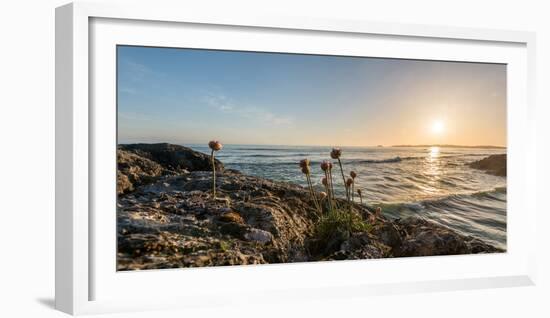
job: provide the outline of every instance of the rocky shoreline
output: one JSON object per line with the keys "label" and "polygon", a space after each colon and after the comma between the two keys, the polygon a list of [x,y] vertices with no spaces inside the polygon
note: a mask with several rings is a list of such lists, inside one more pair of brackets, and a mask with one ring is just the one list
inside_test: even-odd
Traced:
{"label": "rocky shoreline", "polygon": [[[449,229],[419,218],[390,220],[381,215],[374,221],[374,207],[353,203],[352,210],[354,215],[370,223],[368,228],[345,237],[338,232],[328,237],[318,238],[315,233],[319,215],[307,190],[297,185],[249,176],[234,170],[224,168],[222,162],[216,161],[216,174],[217,198],[211,196],[212,175],[209,156],[181,146],[166,144],[134,144],[119,146],[117,180],[118,203],[117,212],[118,270],[132,270],[189,267],[278,263],[334,260],[504,252],[473,237],[461,235]],[[338,200],[341,205],[348,203]]]}

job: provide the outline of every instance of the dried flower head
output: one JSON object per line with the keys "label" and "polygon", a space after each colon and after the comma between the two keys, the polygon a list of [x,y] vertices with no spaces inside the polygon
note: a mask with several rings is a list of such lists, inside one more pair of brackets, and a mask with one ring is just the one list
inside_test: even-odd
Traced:
{"label": "dried flower head", "polygon": [[376,217],[380,217],[381,215],[382,210],[381,207],[377,207],[375,211]]}
{"label": "dried flower head", "polygon": [[327,193],[325,192],[320,192],[319,195],[320,195],[320,199],[322,200],[326,198],[327,197]]}
{"label": "dried flower head", "polygon": [[310,160],[306,158],[307,159],[302,159],[299,164],[302,169],[306,167],[309,167],[310,165]]}
{"label": "dried flower head", "polygon": [[353,178],[351,179],[355,179],[357,176],[357,175],[355,171],[351,171],[350,174],[350,176]]}
{"label": "dried flower head", "polygon": [[327,171],[328,170],[332,167],[332,163],[330,161],[326,160],[323,160],[321,164],[321,168],[323,171]]}
{"label": "dried flower head", "polygon": [[362,194],[362,190],[361,189],[357,189],[357,193],[361,196]]}
{"label": "dried flower head", "polygon": [[373,214],[369,214],[368,218],[369,222],[369,223],[374,224],[375,224],[376,220],[376,216]]}
{"label": "dried flower head", "polygon": [[302,173],[307,174],[305,175],[310,174],[310,167],[308,166],[303,166],[301,169]]}
{"label": "dried flower head", "polygon": [[208,143],[209,148],[213,150],[214,151],[218,151],[222,149],[223,147],[223,146],[220,141],[215,140],[213,140]]}
{"label": "dried flower head", "polygon": [[340,148],[333,148],[330,154],[331,158],[334,159],[339,159],[341,157],[342,151]]}
{"label": "dried flower head", "polygon": [[321,179],[321,183],[325,186],[328,186],[328,182],[326,177],[322,177]]}
{"label": "dried flower head", "polygon": [[354,183],[353,179],[352,178],[348,178],[346,181],[346,186],[349,187]]}

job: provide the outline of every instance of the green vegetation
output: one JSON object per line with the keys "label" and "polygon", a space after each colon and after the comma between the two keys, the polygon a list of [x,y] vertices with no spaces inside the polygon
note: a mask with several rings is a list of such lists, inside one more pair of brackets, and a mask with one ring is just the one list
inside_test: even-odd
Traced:
{"label": "green vegetation", "polygon": [[322,216],[316,224],[314,229],[313,236],[314,237],[322,241],[328,242],[335,237],[344,237],[350,233],[357,232],[368,232],[372,230],[372,225],[364,222],[359,214],[353,213],[350,215],[348,211],[340,210],[333,210]]}
{"label": "green vegetation", "polygon": [[220,241],[219,243],[220,249],[224,252],[228,251],[229,249],[230,251],[231,246],[228,242],[224,241]]}
{"label": "green vegetation", "polygon": [[[331,161],[327,160],[322,161],[320,167],[326,176],[321,179],[325,192],[319,192],[320,200],[317,200],[317,195],[313,187],[310,176],[311,171],[310,164],[310,160],[306,158],[300,161],[300,166],[302,171],[306,176],[309,191],[315,204],[316,209],[320,214],[320,218],[316,225],[315,236],[323,240],[345,232],[349,238],[353,232],[361,232],[370,230],[371,225],[363,221],[361,217],[353,212],[355,181],[357,177],[357,173],[353,171],[350,172],[350,177],[346,178],[341,160],[342,152],[341,148],[333,148],[329,156],[336,161],[339,166],[346,195],[347,212],[337,202],[334,196],[334,185],[332,175],[332,169],[333,165]],[[362,205],[362,199],[361,190],[357,189],[360,199]],[[329,202],[322,206],[326,198]]]}

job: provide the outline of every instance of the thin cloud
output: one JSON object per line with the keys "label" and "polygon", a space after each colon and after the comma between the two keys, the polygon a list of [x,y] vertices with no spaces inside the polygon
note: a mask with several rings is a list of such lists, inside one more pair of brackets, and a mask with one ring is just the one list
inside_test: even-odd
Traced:
{"label": "thin cloud", "polygon": [[141,81],[148,78],[155,77],[163,76],[164,74],[160,72],[152,70],[152,69],[145,65],[134,61],[129,59],[123,59],[121,62],[122,69],[121,71],[126,77],[132,81],[137,82]]}
{"label": "thin cloud", "polygon": [[233,106],[229,105],[223,105],[219,106],[219,108],[220,110],[225,112],[229,112],[233,110]]}
{"label": "thin cloud", "polygon": [[121,87],[120,89],[119,87],[119,92],[133,95],[137,93],[137,90],[133,88],[129,87]]}
{"label": "thin cloud", "polygon": [[119,111],[118,114],[118,119],[121,120],[136,121],[134,120],[145,121],[151,120],[151,115],[143,113],[137,112],[131,112]]}
{"label": "thin cloud", "polygon": [[240,107],[236,107],[225,95],[207,95],[202,100],[209,106],[222,112],[234,114],[243,118],[256,120],[273,125],[289,125],[294,122],[294,118],[287,116],[279,116],[263,108],[254,106]]}
{"label": "thin cloud", "polygon": [[291,117],[285,116],[279,116],[272,113],[264,109],[255,107],[248,107],[239,110],[238,113],[245,118],[250,119],[254,119],[262,121],[269,124],[278,125],[288,125],[292,124],[295,120]]}

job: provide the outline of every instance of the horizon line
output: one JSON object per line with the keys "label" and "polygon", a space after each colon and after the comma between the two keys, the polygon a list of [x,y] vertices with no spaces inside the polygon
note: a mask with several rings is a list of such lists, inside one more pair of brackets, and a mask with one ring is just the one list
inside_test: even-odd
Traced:
{"label": "horizon line", "polygon": [[[378,148],[376,147],[385,148],[414,147],[431,147],[454,148],[492,148],[507,149],[507,146],[495,145],[468,145],[446,144],[405,144],[385,145],[381,144],[371,145],[337,145],[301,144],[297,145],[289,144],[278,144],[256,143],[225,143],[225,145],[232,146],[281,146],[304,147],[334,147],[357,148],[364,148],[369,147]],[[162,141],[152,142],[139,141],[135,142],[117,142],[117,145],[137,144],[141,143],[146,144],[160,144],[164,143],[182,145],[203,145],[207,147],[208,143],[196,142],[174,142]]]}

